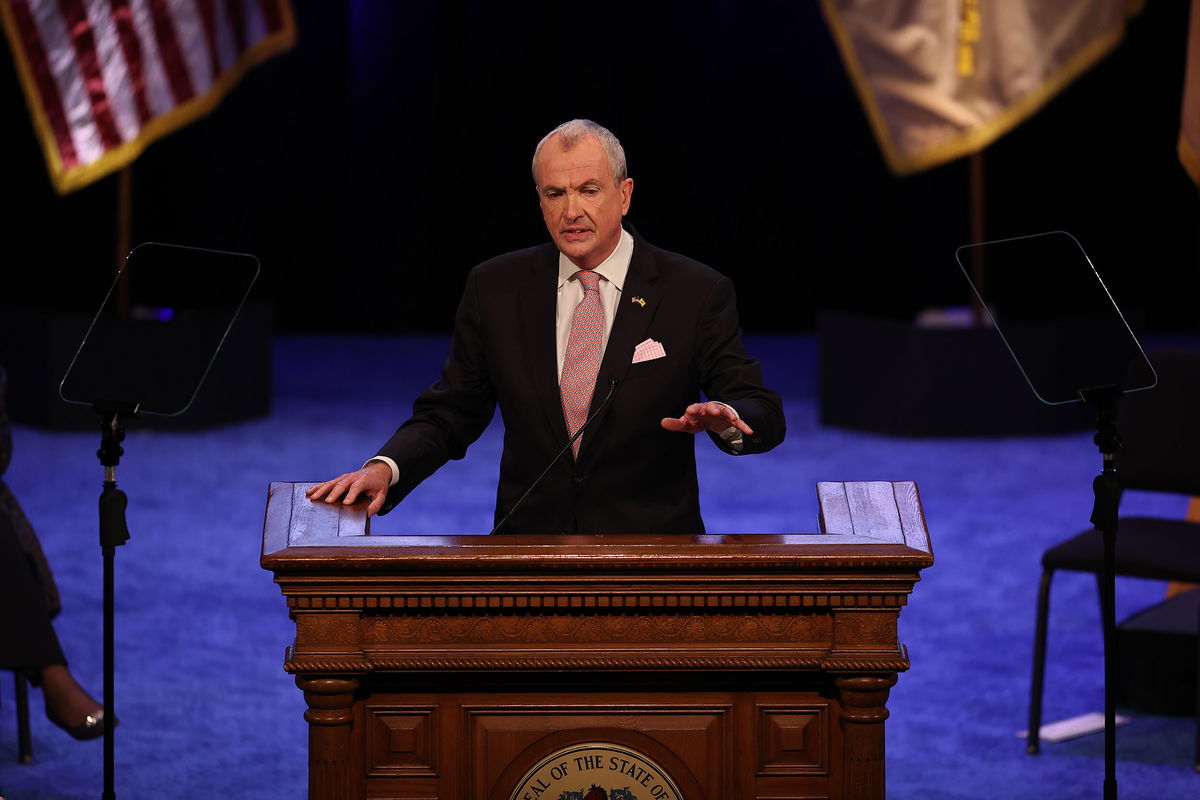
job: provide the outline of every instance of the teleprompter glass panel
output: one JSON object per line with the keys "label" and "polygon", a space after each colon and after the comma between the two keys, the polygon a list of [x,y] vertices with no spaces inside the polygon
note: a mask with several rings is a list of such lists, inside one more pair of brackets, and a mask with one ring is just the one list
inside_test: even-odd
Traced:
{"label": "teleprompter glass panel", "polygon": [[60,395],[66,402],[134,408],[149,414],[172,416],[183,413],[190,405],[258,275],[260,262],[252,255],[156,243],[145,243],[133,249],[119,272],[60,385]]}
{"label": "teleprompter glass panel", "polygon": [[962,246],[956,252],[957,261],[1037,398],[1050,406],[1084,401],[1080,392],[1112,386],[1126,392],[1152,388],[1158,380],[1131,328],[1079,242],[1069,233],[1058,231]]}

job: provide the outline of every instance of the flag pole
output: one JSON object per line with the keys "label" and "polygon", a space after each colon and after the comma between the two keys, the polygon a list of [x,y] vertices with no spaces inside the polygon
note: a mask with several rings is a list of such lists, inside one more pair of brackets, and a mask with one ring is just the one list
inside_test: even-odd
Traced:
{"label": "flag pole", "polygon": [[[132,164],[127,164],[117,174],[116,252],[115,269],[119,274],[131,249],[132,233]],[[117,287],[117,311],[122,316],[129,316],[130,306],[128,276],[123,273]]]}
{"label": "flag pole", "polygon": [[[969,158],[969,234],[971,243],[979,243],[985,241],[985,228],[984,151],[980,149],[972,153]],[[973,247],[971,254],[971,280],[977,291],[971,294],[972,308],[972,318],[976,327],[983,326],[985,314],[980,295],[986,291],[986,268],[984,256],[984,247]]]}

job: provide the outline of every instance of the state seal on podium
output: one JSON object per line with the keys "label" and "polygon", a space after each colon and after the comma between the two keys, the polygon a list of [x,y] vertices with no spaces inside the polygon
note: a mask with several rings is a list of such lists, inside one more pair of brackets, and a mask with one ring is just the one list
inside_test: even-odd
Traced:
{"label": "state seal on podium", "polygon": [[667,771],[649,756],[634,749],[617,743],[593,741],[561,747],[545,756],[527,770],[509,796],[511,800],[683,800],[683,796]]}

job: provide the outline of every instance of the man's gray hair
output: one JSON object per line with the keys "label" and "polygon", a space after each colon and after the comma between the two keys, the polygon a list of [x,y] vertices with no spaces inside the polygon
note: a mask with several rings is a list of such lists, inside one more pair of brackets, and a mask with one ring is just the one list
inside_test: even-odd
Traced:
{"label": "man's gray hair", "polygon": [[624,150],[618,139],[612,132],[595,122],[585,119],[574,119],[559,125],[542,139],[535,148],[532,165],[533,177],[536,185],[537,181],[536,166],[537,158],[544,146],[553,137],[560,136],[559,145],[564,152],[572,149],[579,141],[589,136],[596,137],[605,150],[614,180],[618,184],[627,178],[627,166]]}

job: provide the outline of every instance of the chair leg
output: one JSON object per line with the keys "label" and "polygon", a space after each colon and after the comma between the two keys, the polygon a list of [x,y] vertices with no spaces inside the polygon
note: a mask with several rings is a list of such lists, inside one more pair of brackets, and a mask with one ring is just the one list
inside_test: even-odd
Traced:
{"label": "chair leg", "polygon": [[1200,772],[1200,598],[1198,598],[1197,650],[1197,656],[1195,672],[1196,698],[1196,717],[1197,727],[1194,758],[1194,767],[1197,772]]}
{"label": "chair leg", "polygon": [[1048,610],[1051,582],[1054,570],[1044,569],[1041,577],[1038,594],[1030,702],[1026,749],[1029,754],[1038,754],[1040,746],[1040,731],[1044,682]]}
{"label": "chair leg", "polygon": [[19,759],[21,764],[30,764],[33,760],[32,742],[31,738],[27,678],[19,671],[15,673],[16,702],[17,710]]}

